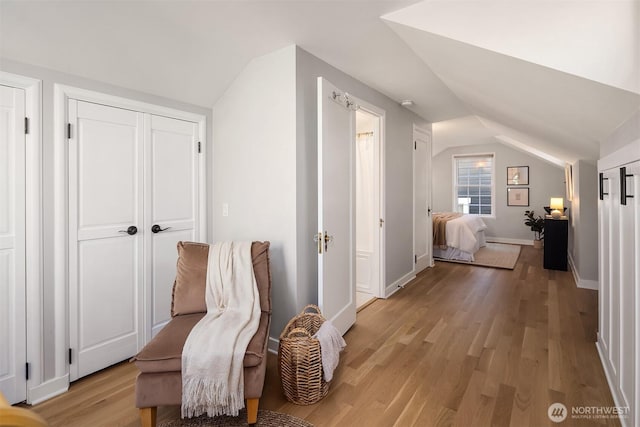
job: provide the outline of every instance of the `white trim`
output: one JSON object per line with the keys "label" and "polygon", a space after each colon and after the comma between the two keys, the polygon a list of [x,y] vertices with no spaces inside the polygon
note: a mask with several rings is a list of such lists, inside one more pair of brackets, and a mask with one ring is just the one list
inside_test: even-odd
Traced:
{"label": "white trim", "polygon": [[452,154],[452,211],[457,213],[457,174],[456,159],[467,157],[492,157],[492,179],[491,188],[492,192],[491,199],[491,215],[483,214],[469,214],[475,216],[489,218],[495,218],[496,212],[496,201],[497,197],[496,190],[496,156],[495,152],[485,152],[481,153]]}
{"label": "white trim", "polygon": [[582,279],[579,274],[576,268],[571,252],[568,252],[568,263],[572,272],[575,283],[578,288],[589,289],[599,291],[599,282],[596,280]]}
{"label": "white trim", "polygon": [[68,374],[63,376],[49,380],[35,387],[30,390],[30,399],[29,404],[34,405],[38,404],[68,391],[69,385],[69,378]]}
{"label": "white trim", "polygon": [[640,138],[622,147],[616,151],[597,161],[598,171],[602,171],[613,168],[620,167],[640,159]]}
{"label": "white trim", "polygon": [[413,270],[403,276],[386,287],[386,295],[385,299],[389,297],[400,289],[405,287],[411,281],[416,278],[415,270]]}
{"label": "white trim", "polygon": [[73,99],[105,105],[198,123],[201,146],[199,177],[199,194],[201,198],[199,202],[199,239],[206,242],[206,211],[207,207],[206,188],[206,116],[148,103],[55,83],[54,88],[54,145],[53,149],[54,171],[54,263],[54,306],[55,314],[54,345],[55,377],[65,378],[68,384],[69,368],[66,357],[69,346],[68,287],[68,232],[67,228],[68,214],[68,152],[66,130],[68,121],[67,112],[68,99]]}
{"label": "white trim", "polygon": [[485,241],[492,243],[499,243],[510,244],[523,245],[532,246],[533,244],[533,240],[508,238],[498,237],[487,236]]}
{"label": "white trim", "polygon": [[272,353],[277,355],[279,350],[279,339],[273,338],[274,337],[269,337],[268,342],[268,352]]}
{"label": "white trim", "polygon": [[29,119],[29,132],[25,137],[26,142],[25,153],[25,232],[26,248],[25,255],[26,281],[25,285],[26,293],[26,318],[27,360],[30,364],[30,378],[27,382],[27,402],[32,403],[34,390],[42,383],[44,367],[43,334],[43,317],[42,232],[42,81],[40,80],[0,71],[0,84],[23,89],[25,93],[25,114]]}
{"label": "white trim", "polygon": [[188,112],[158,105],[103,93],[69,86],[55,83],[53,87],[59,89],[66,97],[99,104],[151,114],[198,123],[202,121],[206,121],[206,117],[200,114]]}
{"label": "white trim", "polygon": [[67,97],[63,86],[54,84],[54,145],[53,149],[54,165],[54,222],[53,226],[54,254],[54,311],[55,315],[54,342],[55,377],[68,377],[69,370],[66,357],[69,341],[67,332],[69,323],[67,308],[67,249],[68,243],[67,222],[68,190],[67,183],[68,167],[67,163],[68,151],[66,139],[67,107],[66,109]]}
{"label": "white trim", "polygon": [[[606,349],[599,336],[596,344],[596,348],[602,364],[605,375],[615,406],[620,407],[631,407],[626,404],[620,390],[615,385],[615,374],[611,371],[611,367],[606,356]],[[629,427],[628,418],[620,417],[618,419],[623,427]]]}

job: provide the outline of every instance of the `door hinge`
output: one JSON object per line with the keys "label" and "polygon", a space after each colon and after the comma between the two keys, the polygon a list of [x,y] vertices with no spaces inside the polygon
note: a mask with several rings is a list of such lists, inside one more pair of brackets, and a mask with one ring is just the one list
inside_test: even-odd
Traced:
{"label": "door hinge", "polygon": [[26,362],[28,363],[25,363],[25,379],[28,381],[30,378],[30,363]]}
{"label": "door hinge", "polygon": [[316,244],[317,244],[317,248],[318,254],[322,254],[324,252],[322,251],[323,245],[323,233],[321,232],[319,232],[315,234],[313,239]]}
{"label": "door hinge", "polygon": [[29,118],[27,117],[25,117],[24,122],[24,132],[25,134],[29,134],[30,133],[29,122]]}
{"label": "door hinge", "polygon": [[68,350],[68,362],[70,366],[72,363],[72,350],[70,347]]}
{"label": "door hinge", "polygon": [[417,141],[414,141],[414,150],[417,150]]}
{"label": "door hinge", "polygon": [[198,153],[201,153],[201,143],[202,142],[198,141]]}
{"label": "door hinge", "polygon": [[70,139],[71,139],[71,123],[68,123],[67,126],[67,138]]}
{"label": "door hinge", "polygon": [[417,255],[414,255],[414,263],[417,264]]}

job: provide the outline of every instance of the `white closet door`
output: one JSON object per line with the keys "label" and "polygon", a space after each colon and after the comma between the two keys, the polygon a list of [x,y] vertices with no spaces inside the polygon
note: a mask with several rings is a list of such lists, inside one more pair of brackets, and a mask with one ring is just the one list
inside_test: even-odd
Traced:
{"label": "white closet door", "polygon": [[[637,251],[636,227],[640,213],[638,209],[638,183],[640,179],[640,161],[626,165],[626,174],[631,176],[625,177],[626,193],[635,197],[626,199],[626,204],[619,206],[619,220],[621,232],[619,236],[620,252],[620,279],[620,366],[619,370],[620,386],[625,402],[631,406],[631,415],[630,425],[638,425],[635,410],[637,373],[636,368],[636,360],[638,356],[636,339],[637,309],[636,303],[638,290],[637,269],[638,260],[640,255]],[[620,169],[615,170],[620,174]]]}
{"label": "white closet door", "polygon": [[430,156],[430,137],[426,131],[414,126],[414,210],[414,239],[415,271],[419,272],[432,264],[430,259],[432,242],[431,233],[431,218],[429,208],[429,197],[430,182],[429,178],[430,174],[429,170]]}
{"label": "white closet door", "polygon": [[72,350],[71,381],[134,355],[143,343],[142,322],[142,300],[143,256],[142,252],[143,200],[142,188],[143,170],[143,113],[74,100],[69,100],[69,120],[72,125],[69,146],[69,261],[70,339]]}
{"label": "white closet door", "polygon": [[25,374],[26,352],[25,282],[25,136],[24,132],[25,100],[24,90],[4,86],[0,86],[0,389],[10,404],[26,400],[26,381]]}
{"label": "white closet door", "polygon": [[144,232],[147,240],[148,275],[151,279],[151,315],[152,335],[156,334],[170,318],[172,288],[176,273],[177,241],[193,241],[197,239],[198,209],[198,127],[196,123],[153,115],[147,115],[146,151],[145,156],[148,171],[145,187],[145,204],[146,216]]}

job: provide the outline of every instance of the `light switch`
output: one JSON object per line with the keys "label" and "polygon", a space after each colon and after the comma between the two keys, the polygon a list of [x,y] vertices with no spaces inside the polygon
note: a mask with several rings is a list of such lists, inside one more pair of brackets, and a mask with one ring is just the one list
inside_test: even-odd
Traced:
{"label": "light switch", "polygon": [[222,213],[223,217],[228,217],[229,213],[229,206],[226,202],[222,204]]}

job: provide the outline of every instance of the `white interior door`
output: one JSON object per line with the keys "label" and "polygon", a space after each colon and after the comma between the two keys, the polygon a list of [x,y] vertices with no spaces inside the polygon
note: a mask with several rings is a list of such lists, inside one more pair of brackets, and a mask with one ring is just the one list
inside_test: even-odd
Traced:
{"label": "white interior door", "polygon": [[0,389],[10,404],[20,402],[26,399],[26,381],[25,370],[26,356],[25,279],[25,136],[24,129],[25,107],[25,90],[0,85]]}
{"label": "white interior door", "polygon": [[414,236],[415,271],[418,272],[431,265],[432,239],[431,229],[430,190],[429,168],[430,160],[430,136],[426,130],[414,126],[413,134],[414,138]]}
{"label": "white interior door", "polygon": [[143,202],[142,186],[143,174],[143,113],[100,105],[71,99],[68,106],[69,121],[72,125],[69,144],[69,287],[70,309],[70,341],[72,350],[71,381],[134,355],[143,343],[142,324],[142,304],[143,254],[142,250]]}
{"label": "white interior door", "polygon": [[356,321],[355,281],[355,209],[354,196],[355,192],[354,173],[354,164],[355,112],[346,101],[346,94],[324,79],[319,76],[318,81],[318,236],[319,243],[318,270],[318,303],[324,315],[343,335]]}
{"label": "white interior door", "polygon": [[148,174],[145,183],[145,217],[145,238],[147,242],[147,256],[150,260],[148,277],[151,277],[151,315],[152,335],[156,334],[169,320],[173,282],[176,276],[176,246],[178,241],[195,241],[198,237],[198,160],[198,127],[196,123],[154,115],[146,115],[149,131],[146,135],[146,158]]}

